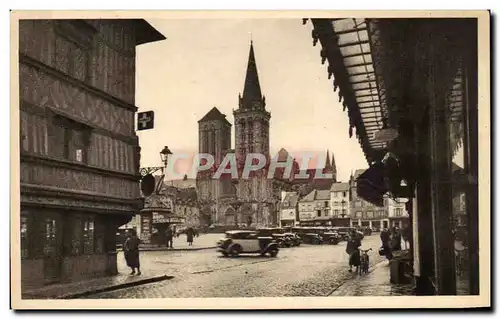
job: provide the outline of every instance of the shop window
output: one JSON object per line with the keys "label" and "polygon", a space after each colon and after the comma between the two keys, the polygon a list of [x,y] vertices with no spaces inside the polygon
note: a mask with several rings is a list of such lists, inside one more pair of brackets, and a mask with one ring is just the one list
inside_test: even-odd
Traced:
{"label": "shop window", "polygon": [[29,245],[28,228],[29,226],[28,221],[28,217],[26,216],[21,216],[20,224],[21,242],[21,258],[26,260],[29,256]]}
{"label": "shop window", "polygon": [[94,240],[95,236],[94,229],[94,222],[93,218],[89,218],[84,221],[83,226],[83,253],[86,254],[90,254],[94,253]]}

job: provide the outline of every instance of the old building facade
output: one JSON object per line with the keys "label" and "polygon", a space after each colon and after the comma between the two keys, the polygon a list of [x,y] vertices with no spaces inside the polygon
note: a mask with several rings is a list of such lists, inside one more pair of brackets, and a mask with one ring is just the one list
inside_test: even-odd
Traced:
{"label": "old building facade", "polygon": [[404,203],[395,201],[387,196],[385,196],[382,207],[377,206],[361,198],[357,192],[357,183],[356,179],[366,170],[363,169],[359,169],[352,174],[349,182],[351,201],[350,200],[351,220],[351,225],[355,226],[372,227],[370,228],[380,229],[392,227],[396,226],[401,228],[407,225],[409,221],[409,216]]}
{"label": "old building facade", "polygon": [[301,226],[305,225],[309,225],[313,226],[318,225],[332,225],[328,222],[331,222],[330,194],[330,190],[317,190],[315,189],[305,196],[299,200],[298,208],[299,212],[299,220]]}
{"label": "old building facade", "polygon": [[140,207],[139,172],[140,149],[134,127],[135,111],[135,55],[136,45],[166,39],[145,20],[20,20],[19,27],[20,134],[20,152],[22,285],[26,287],[116,273],[116,229],[127,222]]}
{"label": "old building facade", "polygon": [[298,193],[294,192],[282,192],[282,200],[280,204],[280,227],[289,226],[296,226],[298,221],[298,203],[299,197]]}
{"label": "old building facade", "polygon": [[334,183],[330,189],[331,205],[331,213],[332,217],[337,218],[350,218],[350,204],[349,200],[350,196],[349,191],[349,183],[336,182],[338,183]]}

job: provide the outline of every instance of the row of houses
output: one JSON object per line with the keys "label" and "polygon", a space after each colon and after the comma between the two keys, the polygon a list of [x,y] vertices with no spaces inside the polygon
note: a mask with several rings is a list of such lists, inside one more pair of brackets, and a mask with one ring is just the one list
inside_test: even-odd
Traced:
{"label": "row of houses", "polygon": [[358,226],[369,227],[378,229],[396,226],[401,228],[407,225],[409,216],[404,203],[388,197],[384,198],[383,206],[377,206],[359,197],[356,190],[357,184],[356,180],[365,170],[361,169],[355,171],[351,176],[349,182],[337,182],[333,184],[330,189],[314,189],[306,195],[301,197],[299,193],[295,192],[282,192],[280,207],[280,226]]}

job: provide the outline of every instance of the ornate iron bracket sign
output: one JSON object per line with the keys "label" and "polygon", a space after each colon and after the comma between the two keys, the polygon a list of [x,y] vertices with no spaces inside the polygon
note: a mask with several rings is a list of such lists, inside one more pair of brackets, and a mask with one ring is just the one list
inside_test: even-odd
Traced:
{"label": "ornate iron bracket sign", "polygon": [[160,167],[148,167],[140,168],[140,173],[142,178],[143,177],[149,174],[152,174],[160,170],[162,170],[165,168],[162,166]]}

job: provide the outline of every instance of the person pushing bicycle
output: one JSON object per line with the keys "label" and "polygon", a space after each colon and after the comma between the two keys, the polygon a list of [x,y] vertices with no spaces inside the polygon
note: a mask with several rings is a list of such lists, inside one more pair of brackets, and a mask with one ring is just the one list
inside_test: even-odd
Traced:
{"label": "person pushing bicycle", "polygon": [[361,245],[361,241],[360,237],[355,230],[352,230],[350,234],[349,233],[349,238],[346,247],[346,252],[349,256],[349,272],[352,272],[352,266],[359,267],[360,263],[360,255],[359,248]]}

